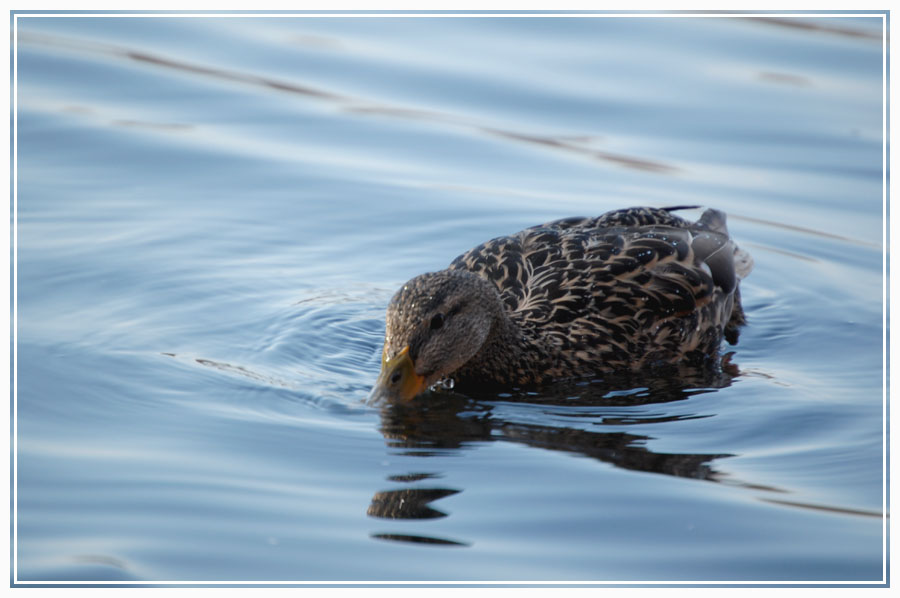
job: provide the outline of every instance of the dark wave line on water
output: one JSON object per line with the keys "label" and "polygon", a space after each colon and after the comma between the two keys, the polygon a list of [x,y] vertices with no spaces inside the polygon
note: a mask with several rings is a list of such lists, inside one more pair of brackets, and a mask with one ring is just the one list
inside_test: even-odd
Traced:
{"label": "dark wave line on water", "polygon": [[[874,41],[882,41],[882,33],[861,29],[843,26],[827,25],[794,18],[768,17],[742,17],[754,22],[761,23],[768,25],[803,30],[818,33],[830,34]],[[874,18],[880,15],[873,15]]]}
{"label": "dark wave line on water", "polygon": [[807,77],[793,74],[773,71],[760,71],[757,75],[758,79],[762,81],[773,83],[798,87],[810,87],[813,85],[811,80]]}
{"label": "dark wave line on water", "polygon": [[253,371],[242,365],[237,365],[205,358],[187,356],[164,352],[161,355],[175,359],[213,369],[226,374],[254,381],[265,386],[276,387],[292,390],[299,390],[299,386],[289,381]]}
{"label": "dark wave line on water", "polygon": [[277,91],[290,93],[310,99],[332,103],[347,111],[362,114],[371,114],[452,125],[526,144],[565,152],[621,167],[659,174],[673,174],[679,171],[675,166],[659,161],[600,150],[589,146],[587,142],[597,140],[598,136],[548,136],[523,133],[486,126],[467,118],[432,111],[379,105],[369,100],[342,95],[316,87],[232,70],[202,65],[114,45],[59,36],[18,31],[17,43],[27,43],[110,56],[150,65]]}
{"label": "dark wave line on water", "polygon": [[620,164],[620,165],[636,169],[661,173],[678,171],[675,167],[658,162],[615,154],[608,152],[593,149],[587,146],[584,140],[593,138],[587,137],[551,137],[519,134],[497,129],[487,128],[482,128],[483,132],[509,139],[561,149],[576,153],[587,155],[598,159]]}
{"label": "dark wave line on water", "polygon": [[878,518],[889,518],[889,513],[884,513],[865,510],[807,503],[770,498],[759,498],[765,502],[784,506],[823,511],[838,514],[860,516]]}
{"label": "dark wave line on water", "polygon": [[766,244],[751,242],[742,242],[740,246],[747,248],[758,249],[771,252],[808,262],[815,263],[819,263],[820,260],[803,254],[779,248]]}
{"label": "dark wave line on water", "polygon": [[[781,229],[839,241],[872,248],[882,249],[882,243],[875,243],[819,230],[785,223],[738,214],[730,213],[728,215],[729,219],[745,221]],[[797,257],[804,257],[797,254],[793,254]],[[784,253],[790,253],[782,250],[778,250]]]}

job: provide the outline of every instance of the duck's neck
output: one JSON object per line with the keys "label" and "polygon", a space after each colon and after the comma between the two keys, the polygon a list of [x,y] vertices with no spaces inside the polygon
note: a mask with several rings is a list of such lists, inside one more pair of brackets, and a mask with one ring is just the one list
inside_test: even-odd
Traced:
{"label": "duck's neck", "polygon": [[501,303],[488,336],[478,353],[458,371],[456,377],[463,381],[467,378],[486,380],[491,380],[504,385],[525,385],[538,384],[547,380],[547,372],[554,367],[551,362],[553,353],[547,350],[543,341],[533,335],[532,331],[521,327],[510,317]]}

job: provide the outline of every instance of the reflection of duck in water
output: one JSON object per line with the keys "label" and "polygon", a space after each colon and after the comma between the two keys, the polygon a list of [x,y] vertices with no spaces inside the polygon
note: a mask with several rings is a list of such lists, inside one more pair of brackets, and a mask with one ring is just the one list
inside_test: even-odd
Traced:
{"label": "reflection of duck in water", "polygon": [[[423,457],[439,457],[492,442],[507,442],[590,457],[623,469],[719,482],[725,475],[716,470],[713,462],[732,455],[716,453],[666,453],[653,451],[647,446],[652,437],[622,430],[636,424],[646,426],[685,419],[708,417],[713,414],[666,414],[664,409],[644,410],[646,406],[678,402],[731,384],[728,374],[683,368],[684,380],[654,379],[647,385],[624,394],[602,383],[556,385],[538,397],[540,404],[497,401],[496,396],[470,397],[448,391],[440,401],[419,401],[387,403],[381,406],[381,431],[393,453],[414,456],[419,463]],[[388,481],[408,485],[376,491],[367,510],[367,516],[381,520],[403,520],[420,523],[449,516],[439,501],[470,489],[438,480],[444,474],[419,472],[389,476]],[[395,542],[451,546],[468,546],[471,540],[445,537],[432,527],[406,525],[396,533],[371,533],[372,538]],[[547,423],[536,423],[544,418],[535,418],[536,407],[549,416]],[[440,459],[425,461],[429,467],[439,467]]]}
{"label": "reflection of duck in water", "polygon": [[[441,401],[420,401],[384,404],[381,408],[381,431],[389,447],[417,457],[431,457],[489,442],[509,442],[548,450],[582,455],[623,469],[719,482],[722,476],[713,466],[713,461],[733,455],[726,453],[669,453],[653,451],[648,445],[652,437],[646,433],[648,426],[711,417],[713,413],[687,413],[662,409],[641,409],[651,405],[660,406],[687,400],[731,385],[730,375],[699,371],[685,371],[684,385],[655,378],[648,387],[634,389],[624,396],[602,382],[578,387],[563,384],[538,397],[538,402],[500,402],[488,395],[469,397],[448,391]],[[536,408],[548,418],[534,417]],[[627,431],[635,426],[642,431]]]}
{"label": "reflection of duck in water", "polygon": [[723,336],[733,344],[744,321],[738,284],[753,266],[749,255],[732,244],[721,212],[707,209],[696,223],[671,214],[676,209],[632,208],[607,213],[597,218],[573,218],[551,222],[487,242],[456,258],[447,269],[414,277],[395,294],[388,307],[382,370],[371,399],[411,399],[440,381],[473,387],[496,385],[504,387],[529,386],[562,379],[650,369],[664,364],[708,362],[717,352]]}

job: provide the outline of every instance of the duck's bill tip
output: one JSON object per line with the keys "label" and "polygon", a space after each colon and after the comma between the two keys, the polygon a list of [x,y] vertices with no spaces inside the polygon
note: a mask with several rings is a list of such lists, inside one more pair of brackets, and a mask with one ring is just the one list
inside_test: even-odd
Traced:
{"label": "duck's bill tip", "polygon": [[367,404],[376,404],[388,402],[402,402],[411,400],[426,390],[425,377],[417,374],[412,360],[409,355],[408,346],[394,357],[383,361],[381,372],[367,399]]}

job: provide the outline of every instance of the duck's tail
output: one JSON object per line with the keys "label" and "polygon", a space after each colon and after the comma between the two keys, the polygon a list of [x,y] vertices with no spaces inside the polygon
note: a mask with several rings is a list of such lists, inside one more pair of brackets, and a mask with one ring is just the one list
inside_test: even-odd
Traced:
{"label": "duck's tail", "polygon": [[[720,233],[730,238],[730,235],[727,228],[727,218],[725,213],[721,211],[713,209],[707,209],[701,216],[697,223],[708,230]],[[742,280],[748,276],[752,270],[754,265],[754,261],[751,255],[746,250],[742,249],[732,240],[732,244],[734,248],[734,268],[737,279]]]}
{"label": "duck's tail", "polygon": [[663,210],[669,212],[692,209],[699,209],[703,207],[699,205],[683,205],[679,206],[673,206],[660,208]]}

